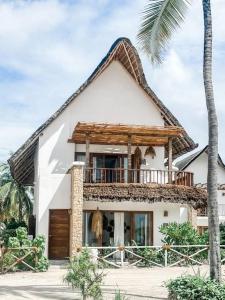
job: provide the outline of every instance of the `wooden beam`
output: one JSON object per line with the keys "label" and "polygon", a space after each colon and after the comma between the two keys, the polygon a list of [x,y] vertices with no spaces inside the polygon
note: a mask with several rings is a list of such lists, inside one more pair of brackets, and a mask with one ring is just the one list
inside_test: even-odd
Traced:
{"label": "wooden beam", "polygon": [[130,65],[132,70],[132,72],[136,81],[138,82],[138,78],[137,77],[132,63],[128,53],[125,45],[123,41],[123,46],[128,59]]}
{"label": "wooden beam", "polygon": [[169,172],[169,176],[168,180],[170,184],[172,183],[172,138],[169,138],[168,145],[168,171],[171,171],[171,172]]}
{"label": "wooden beam", "polygon": [[[122,145],[127,145],[128,141],[128,135],[119,135],[99,134],[98,134],[93,133],[89,134],[89,140],[91,144]],[[155,145],[162,146],[167,144],[168,142],[168,138],[166,137],[152,137],[138,136],[134,135],[131,140],[132,144],[137,145],[148,145],[146,146]],[[86,134],[82,134],[78,133],[71,139],[67,142],[81,144],[86,144]]]}
{"label": "wooden beam", "polygon": [[86,159],[85,157],[86,168],[89,168],[90,163],[89,159],[90,161],[90,139],[89,134],[86,134]]}
{"label": "wooden beam", "polygon": [[127,149],[128,161],[128,182],[131,182],[131,173],[130,171],[132,167],[131,152],[131,146],[132,148],[131,139],[132,138],[129,134],[128,139]]}
{"label": "wooden beam", "polygon": [[157,126],[135,125],[118,124],[100,123],[88,123],[78,122],[74,129],[72,137],[73,138],[76,134],[80,133],[84,134],[90,132],[88,133],[103,134],[112,134],[125,135],[132,134],[130,135],[149,136],[166,137],[170,136],[174,137],[175,136],[182,136],[183,132],[184,131],[182,127],[172,126]]}

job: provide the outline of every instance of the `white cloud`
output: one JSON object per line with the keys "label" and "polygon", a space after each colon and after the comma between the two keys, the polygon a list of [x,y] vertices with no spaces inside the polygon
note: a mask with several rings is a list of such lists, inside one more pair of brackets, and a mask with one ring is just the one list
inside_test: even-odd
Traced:
{"label": "white cloud", "polygon": [[[53,0],[31,1],[0,1],[0,108],[1,131],[0,136],[0,159],[6,159],[10,150],[15,151],[20,144],[44,121],[69,97],[90,74],[108,50],[114,40],[120,36],[128,36],[136,45],[136,35],[140,19],[140,13],[144,6],[146,0],[129,1],[91,0],[69,1]],[[169,51],[164,64],[159,68],[152,68],[145,56],[141,54],[146,74],[150,85],[188,131],[197,143],[203,146],[207,143],[207,115],[205,105],[202,77],[202,61],[203,29],[201,1],[194,1],[182,29],[175,34]],[[225,13],[224,0],[213,1],[214,31],[215,35],[214,44],[214,71],[215,95],[218,111],[221,131],[220,136],[221,145],[220,151],[225,159],[225,141],[222,129],[225,125],[224,117],[225,107],[223,96],[225,92],[224,56],[225,48],[225,33],[222,26]]]}

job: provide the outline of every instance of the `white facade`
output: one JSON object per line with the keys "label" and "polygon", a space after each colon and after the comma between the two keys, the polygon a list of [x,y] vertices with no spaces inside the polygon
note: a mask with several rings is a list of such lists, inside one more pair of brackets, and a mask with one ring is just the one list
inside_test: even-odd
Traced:
{"label": "white facade", "polygon": [[[204,150],[197,158],[192,161],[190,165],[183,170],[189,172],[194,172],[194,184],[206,184],[207,182],[208,155]],[[225,191],[223,190],[218,189],[217,197],[218,201],[220,218],[220,223],[225,222]],[[225,183],[225,168],[218,164],[217,174],[218,178],[217,180],[219,186]],[[197,226],[208,226],[208,218],[204,216],[198,216],[197,219]]]}
{"label": "white facade", "polygon": [[[49,216],[49,209],[70,209],[70,204],[71,180],[70,175],[66,173],[74,160],[75,151],[80,152],[85,151],[85,146],[68,143],[68,140],[71,136],[75,126],[79,122],[100,122],[130,124],[156,126],[164,126],[164,121],[159,110],[150,98],[131,76],[119,61],[113,61],[78,97],[45,129],[39,138],[39,143],[35,161],[35,200],[36,230],[37,234],[44,234],[48,242]],[[187,212],[177,204],[170,205],[161,203],[152,205],[140,203],[123,203],[117,204],[111,203],[106,204],[102,203],[101,206],[107,205],[104,209],[108,210],[146,210],[154,212],[154,244],[160,244],[161,236],[157,234],[158,227],[164,223],[175,221],[179,222],[187,220]],[[164,164],[164,147],[155,147],[156,155],[154,159],[148,158],[148,163],[152,169],[165,169]],[[113,146],[91,145],[90,152],[110,153],[126,153],[127,149],[126,147],[114,145]],[[88,209],[96,208],[96,203],[84,203],[84,208]],[[164,218],[162,213],[166,209],[169,213],[168,217]],[[146,147],[140,147],[143,155],[145,151]]]}
{"label": "white facade", "polygon": [[[127,212],[125,211],[146,212],[153,212],[153,241],[154,245],[160,245],[162,244],[161,240],[162,236],[159,232],[159,228],[161,225],[173,222],[182,223],[188,221],[188,207],[177,204],[163,203],[158,203],[150,204],[142,202],[133,202],[125,201],[121,203],[113,202],[100,202],[102,203],[92,201],[84,203],[84,210],[96,210],[97,206],[100,210],[107,211],[122,211]],[[168,216],[164,216],[165,209],[168,213]]]}

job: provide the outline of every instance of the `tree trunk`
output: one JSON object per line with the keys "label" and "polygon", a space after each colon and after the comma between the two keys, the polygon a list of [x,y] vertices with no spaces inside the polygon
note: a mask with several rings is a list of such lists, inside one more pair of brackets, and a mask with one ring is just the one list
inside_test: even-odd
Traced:
{"label": "tree trunk", "polygon": [[217,177],[218,155],[218,127],[216,111],[213,92],[212,75],[212,26],[211,9],[210,0],[202,0],[203,7],[204,23],[204,44],[203,71],[206,102],[208,113],[208,133],[209,137],[208,144],[208,176],[207,180],[208,198],[208,220],[209,234],[210,256],[210,278],[221,282],[221,269],[220,246],[219,223],[218,209],[217,196]]}

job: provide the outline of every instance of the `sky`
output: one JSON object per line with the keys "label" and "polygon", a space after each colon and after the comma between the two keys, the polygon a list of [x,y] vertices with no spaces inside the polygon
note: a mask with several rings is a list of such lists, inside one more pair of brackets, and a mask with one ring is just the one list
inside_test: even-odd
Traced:
{"label": "sky", "polygon": [[[28,0],[0,1],[0,149],[0,161],[5,161],[44,121],[50,117],[87,78],[105,55],[114,41],[119,37],[123,36],[128,37],[138,49],[149,85],[163,102],[177,118],[193,139],[199,145],[199,149],[207,145],[207,112],[205,103],[202,73],[203,39],[203,14],[200,0],[193,0],[185,21],[180,29],[174,34],[163,64],[157,67],[153,67],[145,54],[140,52],[136,37],[140,23],[141,13],[147,1],[143,0],[53,0],[34,1]],[[225,16],[225,5],[224,0],[213,0],[212,4],[214,45],[213,52],[213,76],[215,99],[219,123],[219,152],[225,161],[225,42],[224,20]]]}

